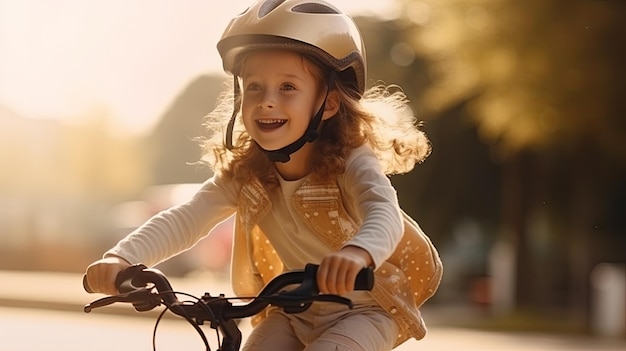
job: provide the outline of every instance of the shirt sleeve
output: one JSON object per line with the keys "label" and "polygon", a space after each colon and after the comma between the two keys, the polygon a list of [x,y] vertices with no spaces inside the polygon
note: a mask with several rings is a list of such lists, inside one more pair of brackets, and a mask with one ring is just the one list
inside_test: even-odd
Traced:
{"label": "shirt sleeve", "polygon": [[375,267],[379,267],[393,253],[403,234],[403,222],[396,191],[389,179],[382,170],[380,164],[373,151],[366,147],[361,147],[353,151],[347,161],[345,173],[341,182],[342,188],[348,200],[347,207],[355,211],[361,221],[361,226],[356,234],[346,245],[359,247],[367,251],[373,259]]}
{"label": "shirt sleeve", "polygon": [[191,248],[202,238],[209,234],[210,230],[234,214],[236,209],[237,191],[233,182],[227,182],[222,178],[214,176],[203,183],[200,189],[189,201],[162,211],[152,217],[121,240],[112,248],[105,253],[103,257],[116,256],[120,257],[131,263],[142,263],[148,266],[153,266],[171,257]]}

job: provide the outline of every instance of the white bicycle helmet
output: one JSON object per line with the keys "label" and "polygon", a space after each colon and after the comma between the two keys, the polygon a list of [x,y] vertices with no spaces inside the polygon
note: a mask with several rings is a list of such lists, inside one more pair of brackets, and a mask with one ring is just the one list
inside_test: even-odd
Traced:
{"label": "white bicycle helmet", "polygon": [[[352,18],[344,13],[328,2],[321,0],[257,0],[251,6],[231,20],[218,43],[217,48],[222,59],[224,71],[234,75],[235,97],[240,95],[238,81],[238,59],[240,55],[256,49],[285,49],[301,53],[331,70],[328,85],[330,90],[336,79],[341,80],[345,86],[350,87],[360,96],[364,93],[366,77],[366,61],[364,44],[358,29]],[[288,162],[292,153],[300,149],[305,143],[315,141],[318,136],[318,129],[326,100],[311,120],[303,136],[289,145],[277,150],[266,150],[257,145],[272,162]],[[228,149],[233,149],[232,137],[235,119],[240,107],[235,100],[234,111],[226,129],[225,143]]]}
{"label": "white bicycle helmet", "polygon": [[305,54],[336,71],[339,79],[352,83],[360,96],[364,93],[366,82],[366,58],[364,44],[360,33],[352,18],[327,1],[319,0],[258,0],[242,13],[233,18],[228,25],[217,45],[218,50],[223,62],[223,67],[226,72],[236,75],[237,56],[247,51],[264,48],[284,48]]}

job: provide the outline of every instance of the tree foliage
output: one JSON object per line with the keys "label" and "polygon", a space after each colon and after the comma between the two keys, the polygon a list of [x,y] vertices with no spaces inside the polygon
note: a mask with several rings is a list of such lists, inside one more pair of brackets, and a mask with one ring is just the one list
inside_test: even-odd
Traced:
{"label": "tree foliage", "polygon": [[626,90],[626,71],[623,67],[626,57],[626,3],[619,1],[601,1],[535,0],[524,1],[480,0],[460,0],[440,1],[427,0],[423,1],[404,1],[406,17],[414,26],[411,35],[416,50],[431,61],[431,73],[435,86],[422,98],[423,105],[436,112],[468,95],[477,94],[472,109],[482,136],[486,141],[497,143],[500,149],[510,154],[522,149],[554,147],[567,149],[581,145],[594,147],[599,151],[626,160],[626,149],[623,140],[626,130],[623,95]]}
{"label": "tree foliage", "polygon": [[[405,81],[419,77],[427,80],[416,104],[433,125],[457,109],[472,120],[482,140],[502,165],[499,205],[501,209],[499,239],[511,242],[514,247],[516,264],[517,306],[554,306],[570,302],[576,311],[588,316],[590,290],[588,279],[595,264],[602,261],[624,261],[623,215],[626,204],[623,179],[626,174],[626,127],[624,95],[626,78],[626,2],[610,0],[530,0],[521,2],[512,0],[472,0],[424,1],[398,0],[402,7],[401,16],[396,22],[403,29],[394,42],[409,43],[427,72],[410,75]],[[453,213],[444,210],[453,222],[465,208]],[[451,172],[458,163],[451,157],[448,163]],[[474,188],[473,184],[466,181],[465,188]],[[469,149],[458,147],[460,155]],[[433,155],[439,146],[435,142]]]}

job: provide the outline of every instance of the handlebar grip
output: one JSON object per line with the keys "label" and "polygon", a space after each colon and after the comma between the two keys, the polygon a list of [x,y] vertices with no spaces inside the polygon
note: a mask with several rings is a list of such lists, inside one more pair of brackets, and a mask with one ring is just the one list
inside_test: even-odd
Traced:
{"label": "handlebar grip", "polygon": [[142,264],[136,264],[126,268],[118,273],[116,277],[115,284],[116,287],[120,293],[125,293],[133,291],[139,288],[143,287],[144,282],[140,282],[138,286],[135,285],[134,278],[140,274],[143,270],[148,268]]}
{"label": "handlebar grip", "polygon": [[[116,278],[115,285],[119,292],[123,293],[132,291],[138,288],[132,284],[132,278],[137,274],[148,267],[144,265],[140,264],[131,266],[124,270],[118,273]],[[91,293],[96,293],[90,286],[87,279],[87,275],[84,273],[82,280],[83,287],[86,292]]]}
{"label": "handlebar grip", "polygon": [[365,290],[370,291],[373,289],[375,280],[374,275],[374,269],[371,267],[364,267],[358,274],[355,281],[355,290]]}
{"label": "handlebar grip", "polygon": [[[374,269],[371,267],[363,267],[359,272],[355,280],[355,290],[365,290],[370,291],[373,289],[375,281]],[[320,266],[316,264],[307,264],[305,267],[305,272],[310,272],[311,277],[315,277]]]}

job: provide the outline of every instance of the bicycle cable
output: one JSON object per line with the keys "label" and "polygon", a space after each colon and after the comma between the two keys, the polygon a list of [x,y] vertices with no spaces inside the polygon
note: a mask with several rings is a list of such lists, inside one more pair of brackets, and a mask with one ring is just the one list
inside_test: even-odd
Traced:
{"label": "bicycle cable", "polygon": [[[195,304],[201,300],[201,299],[191,294],[182,292],[172,291],[166,291],[162,293],[171,293],[177,295],[181,295],[189,297],[197,301],[181,301],[172,306],[165,304],[165,308],[158,316],[153,329],[153,336],[152,340],[153,346],[153,351],[156,351],[156,339],[157,329],[163,317],[168,310],[184,319],[194,328],[201,338],[205,346],[205,351],[211,351],[210,345],[204,332],[192,318],[185,311],[185,309],[180,309],[181,313],[177,313],[173,312],[171,307],[178,306],[187,305],[187,306]],[[213,319],[215,319],[213,312],[206,304],[200,303],[199,305],[210,314]],[[216,329],[217,335],[218,346],[219,345],[220,339],[219,333]]]}

